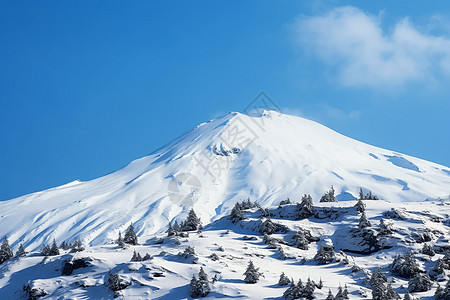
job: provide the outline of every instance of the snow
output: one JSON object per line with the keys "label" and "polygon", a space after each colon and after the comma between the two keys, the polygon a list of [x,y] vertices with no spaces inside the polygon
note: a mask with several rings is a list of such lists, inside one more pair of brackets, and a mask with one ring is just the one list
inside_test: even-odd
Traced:
{"label": "snow", "polygon": [[132,222],[136,227],[138,236],[159,232],[166,227],[169,220],[182,220],[192,206],[205,224],[221,217],[231,209],[235,202],[248,198],[256,200],[263,206],[274,205],[287,198],[296,199],[306,193],[312,195],[316,202],[332,184],[341,200],[348,200],[357,195],[360,187],[366,191],[370,190],[381,199],[396,202],[443,198],[449,196],[450,178],[445,172],[447,167],[362,143],[344,136],[313,121],[272,111],[265,111],[261,117],[252,117],[238,113],[230,113],[200,125],[147,156],[134,161],[124,168],[103,177],[89,181],[77,181],[58,187],[6,201],[0,202],[0,234],[8,236],[13,246],[23,243],[29,250],[36,250],[44,243],[50,243],[54,238],[58,241],[79,239],[86,245],[102,245],[112,240]]}

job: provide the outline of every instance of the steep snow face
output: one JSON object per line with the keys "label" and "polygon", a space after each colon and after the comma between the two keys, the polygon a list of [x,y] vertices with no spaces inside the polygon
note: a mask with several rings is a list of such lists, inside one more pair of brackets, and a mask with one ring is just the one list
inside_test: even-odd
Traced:
{"label": "steep snow face", "polygon": [[266,111],[258,118],[236,113],[230,113],[200,125],[146,157],[134,161],[124,168],[106,176],[87,182],[77,181],[58,187],[0,203],[0,236],[8,235],[13,245],[21,242],[31,250],[54,238],[58,241],[80,239],[86,244],[96,245],[104,243],[116,237],[119,230],[124,230],[132,221],[139,235],[155,233],[165,227],[170,220],[183,218],[192,206],[205,223],[221,216],[229,210],[235,202],[249,197],[265,206],[275,204],[287,198],[298,200],[303,193],[311,194],[317,202],[325,190],[333,185],[339,200],[351,200],[357,195],[360,187],[392,202],[418,201],[430,198],[446,197],[450,192],[450,168],[409,156],[365,144],[339,134],[313,121],[272,111]]}

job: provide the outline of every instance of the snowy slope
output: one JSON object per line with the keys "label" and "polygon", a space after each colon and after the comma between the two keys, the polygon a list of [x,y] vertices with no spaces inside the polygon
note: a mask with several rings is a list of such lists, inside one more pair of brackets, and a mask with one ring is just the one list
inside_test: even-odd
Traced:
{"label": "snowy slope", "polygon": [[270,111],[257,118],[237,113],[230,113],[196,127],[150,155],[134,161],[124,168],[106,176],[88,182],[76,181],[59,187],[9,200],[0,203],[0,236],[8,235],[13,247],[22,242],[29,250],[39,248],[44,242],[80,239],[86,244],[95,245],[104,244],[117,236],[117,232],[126,228],[130,222],[134,223],[139,235],[146,235],[157,232],[167,225],[169,220],[183,218],[192,206],[205,223],[218,218],[231,209],[235,202],[249,197],[264,206],[275,204],[287,198],[297,201],[302,194],[309,193],[316,202],[329,186],[334,185],[339,199],[346,200],[357,194],[360,187],[392,202],[419,201],[429,198],[445,197],[450,194],[450,168],[362,143],[339,134],[315,122],[298,117]]}

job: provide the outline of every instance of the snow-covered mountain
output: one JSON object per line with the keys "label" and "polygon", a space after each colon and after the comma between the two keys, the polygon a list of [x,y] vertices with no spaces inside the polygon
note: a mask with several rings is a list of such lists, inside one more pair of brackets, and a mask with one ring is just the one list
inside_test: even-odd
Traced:
{"label": "snow-covered mountain", "polygon": [[41,245],[54,239],[72,241],[78,238],[86,245],[101,245],[116,238],[119,230],[123,231],[132,221],[140,236],[155,233],[166,227],[169,220],[183,219],[192,206],[204,223],[220,218],[232,208],[235,202],[249,198],[264,206],[274,205],[287,198],[297,202],[303,194],[311,194],[315,202],[333,184],[338,200],[350,200],[356,197],[360,187],[390,202],[419,201],[429,198],[447,197],[450,193],[450,168],[395,152],[368,145],[344,136],[313,121],[268,110],[257,118],[237,113],[230,113],[200,125],[149,155],[134,161],[124,168],[103,177],[85,182],[78,180],[65,185],[6,201],[0,202],[0,236],[7,235],[13,246],[23,243],[29,250],[38,249]]}

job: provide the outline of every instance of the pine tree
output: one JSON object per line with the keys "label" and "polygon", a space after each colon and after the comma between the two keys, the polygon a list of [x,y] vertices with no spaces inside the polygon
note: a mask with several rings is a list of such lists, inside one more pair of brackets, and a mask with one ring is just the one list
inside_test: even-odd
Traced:
{"label": "pine tree", "polygon": [[9,242],[6,236],[5,236],[0,247],[0,264],[13,257],[13,253],[10,247]]}
{"label": "pine tree", "polygon": [[387,299],[391,299],[393,300],[397,299],[401,299],[401,298],[397,292],[393,289],[390,283],[387,284],[387,289],[386,293]]}
{"label": "pine tree", "polygon": [[362,213],[358,227],[361,229],[368,227],[372,226],[371,225],[371,224],[367,218],[365,212],[362,212]]}
{"label": "pine tree", "polygon": [[392,264],[392,273],[401,277],[407,278],[411,278],[415,276],[417,273],[421,272],[421,270],[416,259],[414,257],[412,253],[413,252],[409,252],[404,255],[400,255],[395,258]]}
{"label": "pine tree", "polygon": [[126,231],[123,239],[124,243],[132,245],[138,245],[138,241],[134,228],[133,224],[131,223],[127,229]]}
{"label": "pine tree", "polygon": [[117,291],[125,289],[125,288],[131,284],[132,283],[128,282],[121,278],[118,272],[114,272],[109,271],[108,275],[108,279],[105,283],[105,285],[113,291]]}
{"label": "pine tree", "polygon": [[433,283],[429,275],[425,274],[418,273],[409,281],[408,286],[408,291],[413,292],[424,292],[430,290],[433,284]]}
{"label": "pine tree", "polygon": [[197,279],[194,274],[190,284],[190,293],[191,297],[206,297],[210,292],[210,288],[207,275],[204,271],[202,267],[201,266],[199,273],[199,278]]}
{"label": "pine tree", "polygon": [[391,220],[384,219],[380,219],[380,227],[379,234],[382,235],[388,235],[393,233],[394,232],[394,228],[393,221]]}
{"label": "pine tree", "polygon": [[334,260],[335,256],[334,250],[329,247],[327,247],[321,246],[318,251],[314,258],[319,264],[326,264],[330,263]]}
{"label": "pine tree", "polygon": [[203,268],[204,267],[200,267],[199,274],[198,273],[198,278],[199,280],[208,281],[208,277]]}
{"label": "pine tree", "polygon": [[250,260],[249,264],[244,274],[245,276],[244,281],[247,283],[252,283],[252,284],[257,282],[262,274],[262,273],[259,272],[259,268],[255,268],[255,267],[252,261]]}
{"label": "pine tree", "polygon": [[313,209],[313,201],[311,196],[306,194],[301,198],[301,203],[297,204],[296,209],[296,218],[298,219],[307,218],[313,215],[314,214]]}
{"label": "pine tree", "polygon": [[118,246],[123,249],[127,248],[126,247],[126,246],[123,239],[120,231],[119,230],[119,235],[117,241]]}
{"label": "pine tree", "polygon": [[231,212],[230,217],[231,220],[234,224],[238,222],[239,221],[244,219],[243,213],[239,204],[240,203],[236,203]]}
{"label": "pine tree", "polygon": [[435,252],[433,248],[430,244],[424,243],[423,247],[421,252],[424,254],[431,256],[434,256],[435,254]]}
{"label": "pine tree", "polygon": [[335,296],[335,300],[342,300],[346,299],[344,297],[344,292],[342,288],[342,286],[339,286],[337,294]]}
{"label": "pine tree", "polygon": [[278,284],[281,286],[289,285],[291,282],[291,280],[286,276],[284,272],[282,272],[280,276]]}
{"label": "pine tree", "polygon": [[133,255],[131,259],[132,262],[138,262],[143,260],[140,254],[138,253],[134,250]]}
{"label": "pine tree", "polygon": [[146,253],[142,259],[142,261],[145,261],[153,259],[153,258],[150,254]]}
{"label": "pine tree", "polygon": [[362,188],[360,188],[359,195],[359,199],[357,200],[365,200],[364,194]]}
{"label": "pine tree", "polygon": [[307,239],[303,230],[300,230],[296,232],[296,233],[293,237],[293,242],[297,247],[298,248],[304,250],[308,250],[309,248],[309,242]]}
{"label": "pine tree", "polygon": [[71,251],[69,252],[80,252],[85,250],[85,248],[80,240],[75,240],[72,245],[71,247]]}
{"label": "pine tree", "polygon": [[181,230],[181,226],[179,225],[177,219],[174,223],[173,228],[176,232],[180,232]]}
{"label": "pine tree", "polygon": [[168,230],[167,229],[168,237],[176,235],[176,232],[173,227],[171,221],[169,221]]}
{"label": "pine tree", "polygon": [[195,275],[194,274],[190,282],[190,296],[193,298],[199,297],[198,288],[198,281]]}
{"label": "pine tree", "polygon": [[389,298],[387,298],[387,279],[380,269],[379,269],[374,272],[373,272],[371,277],[370,280],[370,284],[372,288],[372,296],[373,300],[389,300]]}
{"label": "pine tree", "polygon": [[329,291],[327,298],[324,300],[335,300],[335,298],[330,288]]}
{"label": "pine tree", "polygon": [[40,252],[43,256],[49,256],[51,251],[50,246],[48,244],[44,244],[41,249]]}
{"label": "pine tree", "polygon": [[329,191],[328,191],[321,197],[320,202],[338,202],[334,194],[335,194],[335,191],[333,186],[332,185]]}
{"label": "pine tree", "polygon": [[198,218],[194,210],[195,209],[191,209],[188,214],[188,216],[186,220],[182,223],[181,228],[182,231],[194,231],[198,229],[201,227],[201,223],[200,218]]}
{"label": "pine tree", "polygon": [[302,292],[302,296],[307,299],[312,300],[310,299],[314,299],[315,284],[314,286],[314,284],[309,277]]}
{"label": "pine tree", "polygon": [[358,213],[363,213],[365,210],[365,205],[362,200],[363,199],[359,199],[355,206],[356,209]]}
{"label": "pine tree", "polygon": [[22,242],[19,246],[19,247],[15,255],[15,257],[22,257],[26,256],[27,253],[24,247],[23,246]]}
{"label": "pine tree", "polygon": [[50,249],[49,256],[55,256],[60,254],[59,248],[58,247],[56,243],[56,241],[54,238],[52,245]]}

